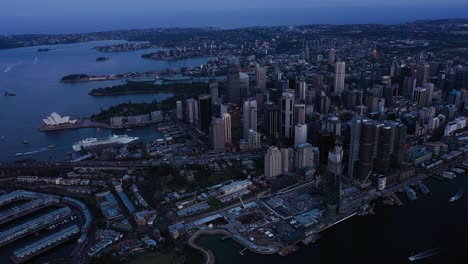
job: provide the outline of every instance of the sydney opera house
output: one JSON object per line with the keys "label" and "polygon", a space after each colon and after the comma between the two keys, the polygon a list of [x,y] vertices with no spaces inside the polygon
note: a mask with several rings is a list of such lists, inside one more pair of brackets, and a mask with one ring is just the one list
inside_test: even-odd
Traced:
{"label": "sydney opera house", "polygon": [[43,119],[44,123],[49,126],[59,125],[70,124],[74,124],[78,121],[76,120],[71,120],[69,116],[67,116],[61,117],[58,113],[54,112],[52,114],[45,119]]}
{"label": "sydney opera house", "polygon": [[58,113],[54,112],[52,114],[43,119],[44,124],[42,125],[40,129],[41,131],[52,130],[61,129],[72,128],[78,125],[78,120],[73,120],[68,116],[60,116]]}

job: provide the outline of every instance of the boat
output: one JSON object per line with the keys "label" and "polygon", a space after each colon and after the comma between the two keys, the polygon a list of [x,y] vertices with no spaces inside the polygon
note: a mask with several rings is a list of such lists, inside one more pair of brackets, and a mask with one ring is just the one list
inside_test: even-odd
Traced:
{"label": "boat", "polygon": [[13,156],[17,157],[18,156],[22,156],[24,154],[22,153],[17,153]]}
{"label": "boat", "polygon": [[50,145],[46,148],[51,149],[56,148],[56,146],[54,145]]}
{"label": "boat", "polygon": [[16,96],[16,94],[11,92],[5,91],[4,94],[4,96]]}
{"label": "boat", "polygon": [[72,147],[74,151],[80,151],[95,148],[102,146],[113,145],[124,145],[135,141],[139,139],[138,137],[130,137],[127,135],[110,135],[109,137],[101,138],[87,138],[82,140],[75,143],[74,143]]}
{"label": "boat", "polygon": [[27,140],[23,140],[23,144],[29,144],[29,141]]}
{"label": "boat", "polygon": [[454,202],[461,198],[463,194],[463,190],[461,188],[456,194],[449,199],[449,202],[453,203]]}
{"label": "boat", "polygon": [[429,250],[416,254],[412,255],[409,258],[408,256],[408,260],[412,262],[418,260],[427,258],[435,255],[439,253],[437,248]]}

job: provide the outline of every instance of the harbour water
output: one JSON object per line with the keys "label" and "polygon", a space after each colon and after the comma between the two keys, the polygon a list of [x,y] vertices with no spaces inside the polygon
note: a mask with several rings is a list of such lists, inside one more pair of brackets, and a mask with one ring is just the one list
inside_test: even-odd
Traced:
{"label": "harbour water", "polygon": [[[82,43],[55,45],[44,47],[40,46],[5,50],[0,50],[0,120],[0,161],[7,161],[30,158],[52,161],[66,159],[66,152],[73,152],[71,148],[72,143],[87,137],[105,137],[113,132],[103,129],[86,129],[55,131],[44,133],[37,131],[43,119],[52,112],[57,112],[63,116],[68,115],[74,118],[87,117],[113,105],[130,101],[135,102],[150,102],[154,100],[162,100],[172,95],[165,93],[147,95],[143,94],[106,97],[94,97],[87,95],[92,88],[111,86],[122,82],[121,80],[70,84],[58,82],[65,75],[79,73],[94,75],[152,71],[190,66],[197,66],[206,62],[207,58],[199,58],[170,62],[149,60],[141,58],[141,54],[151,52],[151,50],[144,50],[116,53],[104,53],[93,50],[94,46],[122,43],[126,41],[99,41]],[[145,141],[159,136],[153,128],[147,128],[135,129],[131,132],[122,131],[118,132],[140,137]],[[34,151],[50,145],[56,145],[55,149],[35,153],[27,156],[13,157],[16,153]],[[9,97],[3,96],[3,91],[16,92],[17,96]],[[110,57],[109,61],[97,62],[96,58],[102,56]],[[51,48],[49,52],[36,52],[40,48]],[[28,140],[30,144],[23,144],[24,140]]]}
{"label": "harbour water", "polygon": [[244,248],[232,240],[221,240],[222,236],[202,236],[196,241],[200,246],[212,250],[218,263],[228,264],[241,263],[247,264],[268,263],[315,263],[319,264],[338,263],[367,263],[371,264],[380,263],[410,263],[408,257],[423,252],[434,249],[437,253],[425,259],[419,259],[413,263],[467,263],[468,255],[468,214],[465,209],[468,205],[468,199],[464,196],[452,204],[448,199],[455,194],[460,187],[468,188],[468,175],[464,174],[451,181],[440,181],[429,179],[424,182],[431,190],[431,194],[427,196],[418,193],[418,200],[409,203],[404,194],[398,194],[404,202],[404,206],[377,206],[375,215],[356,216],[333,227],[323,233],[321,238],[316,243],[306,246],[301,246],[299,251],[283,258],[277,255],[259,255],[245,250],[242,255],[238,253]]}

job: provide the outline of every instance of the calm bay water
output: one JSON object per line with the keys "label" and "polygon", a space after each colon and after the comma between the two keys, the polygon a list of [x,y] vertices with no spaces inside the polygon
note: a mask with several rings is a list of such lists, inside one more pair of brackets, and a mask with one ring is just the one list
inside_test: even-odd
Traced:
{"label": "calm bay water", "polygon": [[[92,129],[66,130],[43,133],[38,131],[44,117],[55,111],[63,116],[68,115],[73,118],[87,117],[104,109],[116,104],[130,101],[135,102],[149,102],[155,100],[162,100],[171,96],[171,94],[129,95],[106,97],[92,97],[87,94],[93,88],[109,86],[121,83],[123,81],[111,81],[70,84],[59,83],[60,78],[67,74],[82,73],[93,75],[132,72],[140,72],[187,66],[196,66],[207,62],[205,58],[192,59],[173,62],[155,61],[140,58],[141,54],[149,52],[148,50],[118,53],[101,53],[91,48],[95,46],[120,43],[125,41],[100,41],[94,42],[46,46],[54,50],[47,52],[37,52],[38,47],[33,47],[4,50],[0,50],[0,137],[6,137],[0,143],[0,161],[30,158],[46,160],[62,160],[66,158],[66,153],[72,151],[71,146],[73,142],[89,137],[101,137],[109,135],[113,131]],[[147,127],[124,133],[134,136],[138,136],[144,140],[152,139],[158,136],[154,129]],[[14,153],[32,151],[53,144],[58,148],[49,151],[13,158]],[[14,97],[3,97],[4,91],[14,92],[18,95]],[[94,59],[100,56],[111,57],[108,61],[98,62]],[[28,140],[30,144],[24,145],[22,140]]]}
{"label": "calm bay water", "polygon": [[448,203],[449,198],[461,187],[466,189],[468,185],[468,175],[463,175],[452,181],[441,182],[429,179],[424,183],[431,189],[432,194],[426,197],[422,196],[414,203],[410,203],[406,199],[402,199],[405,205],[401,207],[400,206],[376,208],[376,214],[362,217],[354,217],[324,232],[321,239],[314,244],[307,246],[301,246],[300,250],[286,257],[281,257],[277,255],[260,255],[245,251],[243,256],[238,253],[244,248],[232,240],[221,241],[221,236],[203,236],[198,239],[198,244],[213,251],[218,263],[228,264],[241,263],[245,264],[272,263],[313,263],[317,264],[340,263],[367,263],[372,264],[379,263],[410,263],[408,258],[412,253],[418,253],[435,248],[438,254],[428,258],[415,261],[414,263],[438,263],[442,264],[457,263],[468,263],[468,214],[466,210],[468,203],[468,197],[464,196],[454,203]]}

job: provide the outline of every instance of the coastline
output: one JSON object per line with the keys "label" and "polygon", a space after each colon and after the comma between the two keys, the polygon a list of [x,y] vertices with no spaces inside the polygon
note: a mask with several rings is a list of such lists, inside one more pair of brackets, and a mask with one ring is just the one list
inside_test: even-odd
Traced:
{"label": "coastline", "polygon": [[215,262],[215,257],[213,253],[209,250],[202,247],[197,244],[196,245],[196,241],[200,235],[224,235],[228,236],[232,235],[227,231],[222,229],[215,229],[213,230],[199,230],[194,233],[190,238],[188,241],[189,246],[197,250],[201,251],[204,256],[205,264],[214,264]]}

